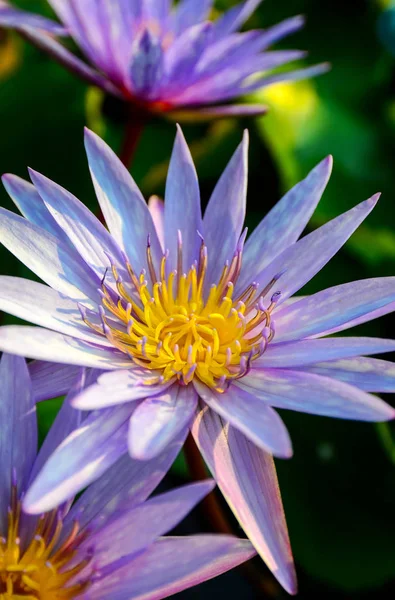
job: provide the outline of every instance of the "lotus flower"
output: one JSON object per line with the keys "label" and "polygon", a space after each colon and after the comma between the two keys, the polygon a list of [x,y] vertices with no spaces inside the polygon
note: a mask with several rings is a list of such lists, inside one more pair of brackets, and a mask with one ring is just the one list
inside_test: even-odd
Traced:
{"label": "lotus flower", "polygon": [[[215,21],[208,20],[213,0],[181,0],[175,7],[170,0],[90,0],[83,2],[76,0],[48,0],[63,24],[15,8],[7,2],[0,0],[0,26],[16,29],[32,42],[85,80],[133,104],[140,112],[167,114],[178,118],[207,118],[245,114],[260,114],[266,111],[262,105],[234,104],[235,99],[255,90],[280,81],[314,76],[327,70],[327,64],[272,74],[273,69],[303,57],[306,53],[294,50],[269,51],[270,45],[303,27],[303,19],[299,17],[290,18],[264,31],[255,30],[242,33],[237,32],[262,0],[248,0],[231,9]],[[71,36],[87,59],[87,65],[57,40],[57,36]]]}
{"label": "lotus flower", "polygon": [[205,535],[182,537],[161,537],[185,517],[188,513],[213,487],[210,481],[190,485],[147,499],[165,473],[181,446],[182,438],[176,440],[160,458],[145,463],[120,459],[109,472],[93,484],[73,505],[71,501],[46,514],[33,517],[20,513],[25,492],[52,452],[79,424],[88,427],[93,418],[70,407],[69,399],[86,384],[83,371],[64,404],[40,451],[37,456],[37,426],[32,382],[24,359],[4,354],[0,364],[0,411],[2,426],[0,442],[0,593],[2,598],[13,599],[21,598],[97,600],[112,597],[127,600],[158,600],[220,574],[254,555],[253,546],[247,541],[225,536]]}
{"label": "lotus flower", "polygon": [[[155,198],[147,205],[131,176],[105,142],[88,130],[85,141],[92,178],[108,231],[78,199],[50,180],[31,169],[32,185],[12,175],[3,176],[4,184],[24,217],[0,209],[0,233],[3,244],[48,285],[11,277],[0,277],[0,308],[40,327],[10,326],[0,327],[0,350],[72,366],[55,368],[57,386],[64,375],[68,386],[75,365],[100,370],[96,382],[74,397],[71,404],[79,409],[96,411],[78,435],[70,436],[49,459],[27,495],[24,503],[31,512],[49,510],[93,481],[127,452],[136,460],[147,461],[161,455],[178,435],[190,426],[200,450],[235,515],[264,560],[290,593],[297,587],[272,455],[290,458],[293,448],[286,428],[275,408],[367,421],[383,421],[394,418],[394,409],[369,392],[395,391],[394,365],[366,356],[395,350],[395,341],[375,338],[330,336],[395,309],[395,277],[379,278],[346,283],[305,297],[293,296],[319,271],[341,247],[376,205],[377,194],[298,240],[322,194],[330,175],[332,160],[326,157],[309,175],[286,194],[247,239],[243,230],[247,185],[247,134],[244,138],[214,190],[202,219],[197,175],[185,139],[179,129],[170,163],[164,203]],[[38,383],[37,397],[44,397],[50,391]]]}

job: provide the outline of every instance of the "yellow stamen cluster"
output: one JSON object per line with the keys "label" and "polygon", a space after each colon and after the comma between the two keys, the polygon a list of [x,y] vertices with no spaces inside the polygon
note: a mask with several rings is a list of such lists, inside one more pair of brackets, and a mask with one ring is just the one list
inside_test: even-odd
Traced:
{"label": "yellow stamen cluster", "polygon": [[78,597],[89,587],[89,582],[77,583],[70,583],[89,563],[89,558],[76,563],[76,546],[82,541],[82,537],[79,533],[77,524],[60,546],[59,542],[63,524],[58,512],[54,511],[40,518],[37,525],[36,529],[30,537],[30,542],[26,543],[22,549],[20,535],[21,505],[17,498],[16,485],[13,485],[11,502],[8,512],[8,530],[6,536],[0,536],[0,600],[70,600]]}
{"label": "yellow stamen cluster", "polygon": [[235,297],[235,283],[241,268],[241,251],[236,252],[231,263],[225,265],[219,282],[206,291],[205,282],[207,267],[207,249],[202,241],[200,258],[187,273],[182,274],[182,246],[179,242],[178,269],[167,274],[167,255],[162,258],[159,275],[155,271],[149,243],[147,249],[148,276],[144,271],[138,278],[130,265],[126,263],[131,285],[126,285],[113,263],[112,271],[116,284],[116,296],[103,280],[102,287],[102,305],[100,309],[100,322],[95,324],[83,313],[85,322],[97,332],[107,337],[115,347],[128,355],[139,366],[155,371],[154,383],[168,381],[174,378],[184,385],[189,384],[195,376],[202,382],[219,391],[224,391],[231,380],[242,377],[247,373],[251,361],[263,353],[275,333],[271,325],[271,314],[276,302],[275,293],[265,309],[263,300],[276,281],[272,281],[262,292],[258,293],[256,284],[252,284],[242,293]]}

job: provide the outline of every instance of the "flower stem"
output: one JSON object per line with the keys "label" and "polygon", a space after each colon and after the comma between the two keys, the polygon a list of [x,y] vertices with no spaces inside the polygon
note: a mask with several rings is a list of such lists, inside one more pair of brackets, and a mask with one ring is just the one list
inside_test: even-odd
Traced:
{"label": "flower stem", "polygon": [[[120,150],[118,154],[121,161],[128,170],[130,169],[137,148],[146,124],[148,121],[148,116],[145,112],[133,109],[131,109],[128,115],[124,128],[123,138]],[[96,215],[103,224],[105,224],[104,217],[99,207],[97,214]]]}
{"label": "flower stem", "polygon": [[131,113],[127,121],[124,132],[124,136],[119,156],[123,164],[129,169],[135,154],[138,144],[140,140],[146,124],[146,118],[140,114]]}
{"label": "flower stem", "polygon": [[[226,534],[233,534],[232,528],[224,514],[214,490],[202,501],[202,506],[205,515],[208,519],[214,531]],[[203,480],[208,478],[208,473],[204,461],[191,433],[189,433],[184,446],[184,453],[190,476],[195,481]]]}

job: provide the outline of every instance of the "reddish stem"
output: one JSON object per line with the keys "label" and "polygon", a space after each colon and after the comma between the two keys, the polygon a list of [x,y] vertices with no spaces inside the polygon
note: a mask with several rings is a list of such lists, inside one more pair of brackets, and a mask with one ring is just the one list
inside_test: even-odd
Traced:
{"label": "reddish stem", "polygon": [[139,142],[143,133],[146,122],[146,118],[140,114],[135,114],[131,113],[126,124],[122,146],[119,155],[120,159],[125,166],[129,169],[135,154]]}
{"label": "reddish stem", "polygon": [[[233,534],[232,528],[224,514],[214,490],[202,501],[201,505],[205,515],[208,519],[214,531],[226,534]],[[184,446],[184,453],[189,472],[192,480],[197,481],[203,480],[208,478],[207,470],[204,461],[191,433],[189,433]]]}
{"label": "reddish stem", "polygon": [[[122,145],[119,154],[119,158],[127,169],[130,169],[138,144],[140,140],[146,124],[148,120],[147,114],[141,111],[132,109],[129,114],[127,120],[124,130]],[[103,214],[99,207],[97,214],[96,215],[103,224],[105,223]]]}

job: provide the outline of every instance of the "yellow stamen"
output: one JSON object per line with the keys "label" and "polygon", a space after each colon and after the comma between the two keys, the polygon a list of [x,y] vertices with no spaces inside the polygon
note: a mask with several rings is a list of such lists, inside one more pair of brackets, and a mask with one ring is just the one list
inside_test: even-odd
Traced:
{"label": "yellow stamen", "polygon": [[[88,566],[89,560],[85,556],[83,560],[76,562],[76,550],[83,537],[76,538],[80,528],[76,524],[71,534],[61,545],[60,541],[63,523],[56,510],[38,519],[36,530],[31,534],[30,541],[25,542],[22,549],[19,537],[21,506],[18,500],[16,485],[12,484],[11,501],[8,516],[8,526],[6,535],[0,537],[0,600],[72,600],[81,596],[90,585],[90,580],[83,576],[80,582],[75,583],[75,576]],[[68,570],[67,564],[72,565]]]}
{"label": "yellow stamen", "polygon": [[[182,237],[178,232],[177,271],[167,272],[167,254],[162,259],[158,269],[154,265],[149,239],[147,246],[148,279],[143,271],[137,279],[131,266],[126,263],[126,269],[130,276],[129,286],[118,281],[117,290],[119,297],[117,301],[103,283],[103,306],[110,318],[105,317],[101,308],[103,327],[85,322],[101,335],[105,335],[118,349],[127,354],[136,364],[159,373],[153,380],[157,381],[158,376],[165,382],[176,377],[185,386],[196,377],[210,387],[223,391],[231,380],[240,378],[248,371],[251,362],[263,353],[274,334],[271,328],[271,316],[276,300],[264,303],[264,299],[276,281],[276,277],[259,293],[257,284],[253,283],[242,292],[235,295],[235,284],[241,269],[241,249],[236,252],[230,264],[225,265],[217,284],[212,284],[208,291],[205,284],[208,263],[207,250],[202,239],[198,261],[185,273],[180,272],[183,264]],[[118,274],[116,267],[112,266],[113,275],[117,280]]]}

